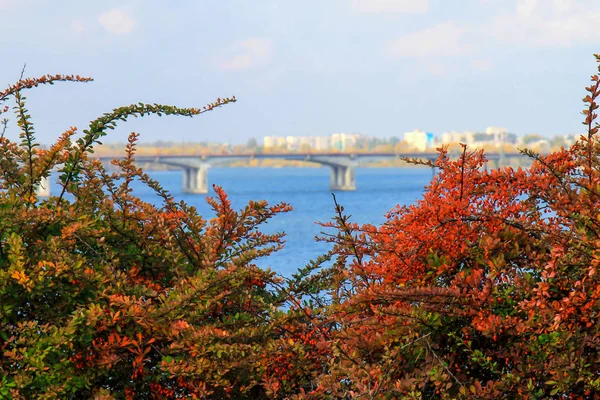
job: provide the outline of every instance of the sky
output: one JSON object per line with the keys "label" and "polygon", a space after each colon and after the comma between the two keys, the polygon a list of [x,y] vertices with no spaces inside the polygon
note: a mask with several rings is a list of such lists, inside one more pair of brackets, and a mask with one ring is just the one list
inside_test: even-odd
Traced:
{"label": "sky", "polygon": [[[483,131],[488,126],[499,126],[519,135],[535,133],[551,135],[583,132],[582,117],[584,90],[596,68],[593,54],[600,52],[600,0],[233,0],[219,1],[197,0],[113,0],[95,1],[66,0],[0,0],[0,86],[16,82],[25,63],[25,76],[34,77],[48,73],[77,74],[95,78],[94,83],[62,83],[29,91],[26,96],[39,141],[48,145],[71,125],[83,130],[92,119],[116,107],[139,102],[199,107],[218,98],[235,95],[239,101],[195,118],[151,117],[129,121],[107,137],[104,142],[124,142],[130,131],[140,132],[143,143],[161,140],[194,142],[207,141],[242,143],[269,135],[326,135],[341,132],[387,137],[418,129],[439,134],[446,131]],[[7,136],[19,136],[13,120]]]}

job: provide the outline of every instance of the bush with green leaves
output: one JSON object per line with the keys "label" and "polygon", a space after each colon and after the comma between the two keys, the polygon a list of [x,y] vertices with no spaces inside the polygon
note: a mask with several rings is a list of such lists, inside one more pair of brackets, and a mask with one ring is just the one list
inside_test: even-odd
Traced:
{"label": "bush with green leaves", "polygon": [[[216,197],[208,199],[216,217],[206,221],[194,208],[177,201],[154,180],[134,165],[137,134],[130,134],[125,158],[112,161],[118,172],[110,172],[92,156],[94,145],[119,123],[133,116],[157,115],[196,116],[236,100],[228,97],[201,108],[184,108],[142,103],[114,109],[95,120],[78,137],[76,127],[64,132],[53,145],[44,150],[36,143],[33,124],[25,104],[24,92],[39,85],[65,81],[88,82],[89,78],[56,75],[21,80],[0,93],[0,106],[13,99],[20,141],[13,142],[4,135],[9,121],[4,119],[0,148],[0,367],[0,398],[80,399],[85,398],[256,398],[286,396],[310,388],[319,363],[305,305],[300,304],[302,286],[291,287],[272,271],[257,268],[255,260],[283,247],[283,233],[263,234],[259,226],[277,214],[292,210],[288,204],[269,205],[263,201],[253,201],[237,212],[221,188],[215,187]],[[37,198],[36,187],[54,171],[58,171],[59,194],[45,199]],[[160,207],[143,201],[131,191],[134,179],[145,183],[161,198]]]}

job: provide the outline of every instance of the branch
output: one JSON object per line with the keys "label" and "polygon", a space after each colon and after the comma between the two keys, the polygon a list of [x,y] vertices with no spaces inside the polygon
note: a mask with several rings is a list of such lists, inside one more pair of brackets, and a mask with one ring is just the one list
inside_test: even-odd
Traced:
{"label": "branch", "polygon": [[175,115],[192,117],[198,115],[211,111],[216,108],[236,101],[235,97],[218,99],[213,103],[209,103],[201,108],[182,108],[158,104],[149,104],[139,103],[117,108],[111,112],[107,113],[91,122],[89,128],[83,131],[85,135],[77,141],[78,147],[73,154],[69,156],[62,171],[63,175],[61,178],[62,190],[57,199],[57,205],[59,204],[67,190],[68,185],[77,178],[81,168],[80,163],[85,154],[92,152],[92,147],[99,139],[107,134],[107,130],[113,130],[116,126],[118,121],[125,121],[130,117],[142,117],[146,115],[154,114],[159,116],[166,115]]}
{"label": "branch", "polygon": [[464,387],[464,386],[457,378],[448,368],[444,363],[438,356],[432,348],[428,339],[426,341],[427,346],[431,352],[440,364],[455,381],[462,387]]}
{"label": "branch", "polygon": [[9,86],[6,90],[0,92],[0,103],[5,101],[19,90],[29,89],[44,84],[53,84],[60,81],[64,82],[68,81],[75,82],[89,82],[93,80],[92,78],[82,77],[78,75],[60,75],[62,74],[52,75],[48,74],[38,78],[33,78],[21,79],[14,84]]}

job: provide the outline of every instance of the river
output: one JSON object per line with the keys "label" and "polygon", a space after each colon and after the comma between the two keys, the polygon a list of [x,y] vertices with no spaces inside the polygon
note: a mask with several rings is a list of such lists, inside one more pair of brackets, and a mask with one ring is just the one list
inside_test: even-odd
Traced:
{"label": "river", "polygon": [[[236,209],[242,208],[248,201],[265,199],[271,204],[286,202],[293,206],[294,211],[279,215],[267,223],[261,231],[270,233],[280,231],[286,231],[286,244],[283,250],[259,262],[260,267],[268,267],[285,276],[291,274],[301,267],[327,250],[327,244],[315,242],[315,237],[324,229],[316,223],[331,220],[334,215],[334,204],[329,187],[329,168],[215,168],[209,169],[209,184],[217,184],[224,188]],[[356,191],[336,193],[337,200],[345,209],[346,213],[352,215],[352,220],[359,223],[381,224],[385,219],[385,214],[397,205],[410,204],[422,195],[424,187],[432,179],[432,171],[427,168],[356,168]],[[182,171],[148,171],[149,175],[158,180],[164,188],[168,189],[177,200],[182,200],[197,207],[201,215],[209,218],[215,215],[205,201],[205,195],[184,194],[181,189]],[[137,182],[134,186],[134,194],[146,201],[155,203],[160,201],[150,189]],[[59,193],[59,189],[54,182],[52,189],[53,194]]]}

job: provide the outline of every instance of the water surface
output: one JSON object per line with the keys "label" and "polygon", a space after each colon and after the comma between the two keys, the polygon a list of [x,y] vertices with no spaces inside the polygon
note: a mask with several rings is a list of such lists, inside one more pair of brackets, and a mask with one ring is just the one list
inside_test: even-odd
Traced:
{"label": "water surface", "polygon": [[[288,275],[323,253],[328,249],[327,244],[315,242],[314,238],[324,229],[316,223],[332,220],[334,213],[334,204],[329,187],[329,168],[216,168],[209,169],[209,184],[217,184],[224,188],[231,200],[234,208],[240,209],[250,200],[266,200],[271,204],[285,202],[293,206],[294,211],[278,215],[263,227],[263,232],[270,233],[280,231],[286,231],[286,245],[283,250],[260,262],[261,267],[268,267],[281,274]],[[356,168],[356,191],[346,192],[336,192],[337,201],[345,208],[346,213],[352,215],[352,220],[359,223],[381,224],[385,219],[384,215],[398,204],[410,204],[422,195],[424,186],[430,182],[433,173],[427,168]],[[214,215],[205,200],[205,195],[186,194],[181,191],[182,171],[148,171],[149,175],[158,180],[164,188],[168,189],[177,200],[182,200],[197,207],[201,215],[208,219]],[[145,201],[152,202],[160,201],[149,188],[136,182],[134,193]],[[59,188],[53,183],[52,194],[59,193]]]}

